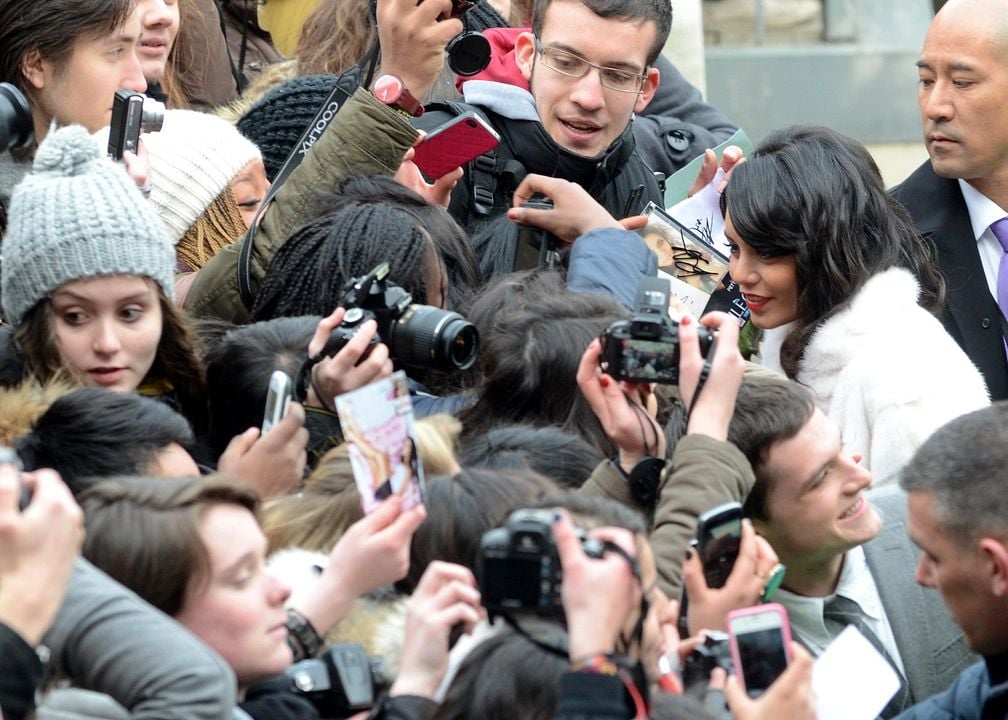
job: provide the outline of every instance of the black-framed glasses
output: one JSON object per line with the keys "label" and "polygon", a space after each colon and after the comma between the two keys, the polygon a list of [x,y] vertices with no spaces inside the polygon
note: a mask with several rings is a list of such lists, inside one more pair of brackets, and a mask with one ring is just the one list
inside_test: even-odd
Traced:
{"label": "black-framed glasses", "polygon": [[544,46],[539,39],[534,38],[535,48],[545,66],[562,75],[573,78],[582,78],[593,68],[598,71],[600,81],[603,87],[621,92],[634,93],[640,92],[646,79],[646,74],[639,74],[619,69],[594,64],[579,56],[567,51]]}

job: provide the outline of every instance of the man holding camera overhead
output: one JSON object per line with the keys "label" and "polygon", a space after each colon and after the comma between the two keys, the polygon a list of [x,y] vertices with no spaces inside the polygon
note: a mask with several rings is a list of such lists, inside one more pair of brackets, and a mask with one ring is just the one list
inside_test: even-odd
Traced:
{"label": "man holding camera overhead", "polygon": [[672,16],[669,0],[634,0],[618,4],[595,0],[535,0],[531,31],[518,34],[515,43],[513,83],[477,80],[465,83],[465,100],[482,112],[502,138],[499,146],[470,164],[453,192],[449,211],[470,235],[485,276],[493,278],[516,268],[517,227],[504,216],[512,203],[512,194],[528,172],[578,183],[616,219],[638,213],[651,201],[663,204],[658,180],[636,151],[631,125],[633,114],[644,109],[653,98],[660,74],[653,65],[667,37]]}

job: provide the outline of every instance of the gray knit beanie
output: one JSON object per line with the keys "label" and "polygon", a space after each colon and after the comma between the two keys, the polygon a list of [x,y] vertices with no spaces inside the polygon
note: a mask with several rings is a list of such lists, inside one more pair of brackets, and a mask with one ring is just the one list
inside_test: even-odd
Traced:
{"label": "gray knit beanie", "polygon": [[174,299],[174,248],[157,213],[146,200],[124,169],[105,157],[95,140],[82,126],[69,126],[50,133],[37,149],[32,172],[13,190],[9,211],[8,234],[4,237],[0,289],[5,317],[15,327],[32,307],[60,286],[72,280],[108,275],[139,275],[155,280],[169,299]]}

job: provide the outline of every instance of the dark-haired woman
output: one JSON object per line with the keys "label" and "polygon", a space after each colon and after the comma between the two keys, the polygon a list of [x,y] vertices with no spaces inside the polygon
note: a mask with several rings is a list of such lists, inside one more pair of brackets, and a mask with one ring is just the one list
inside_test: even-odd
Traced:
{"label": "dark-haired woman", "polygon": [[824,127],[794,126],[772,133],[746,162],[735,168],[722,198],[727,238],[731,246],[731,273],[742,289],[754,324],[765,331],[763,361],[813,389],[819,405],[842,429],[845,451],[861,455],[879,484],[892,481],[923,439],[949,420],[990,403],[983,378],[933,315],[942,306],[944,287],[925,245],[902,208],[887,195],[879,171],[866,149],[854,140]]}

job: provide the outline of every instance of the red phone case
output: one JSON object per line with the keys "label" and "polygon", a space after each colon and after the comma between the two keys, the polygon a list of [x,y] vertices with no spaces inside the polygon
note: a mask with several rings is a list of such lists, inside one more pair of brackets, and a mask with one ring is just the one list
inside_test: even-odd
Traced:
{"label": "red phone case", "polygon": [[456,117],[432,131],[416,146],[413,161],[430,180],[437,179],[497,146],[501,140],[499,134],[474,112],[470,111]]}
{"label": "red phone case", "polygon": [[764,604],[735,610],[728,613],[725,620],[729,631],[731,653],[736,676],[744,689],[748,690],[745,686],[745,673],[743,669],[741,655],[736,637],[736,631],[733,627],[733,621],[737,619],[746,619],[752,616],[767,613],[777,616],[779,623],[781,639],[787,664],[791,659],[790,644],[791,640],[790,625],[786,609],[778,603],[768,603]]}

